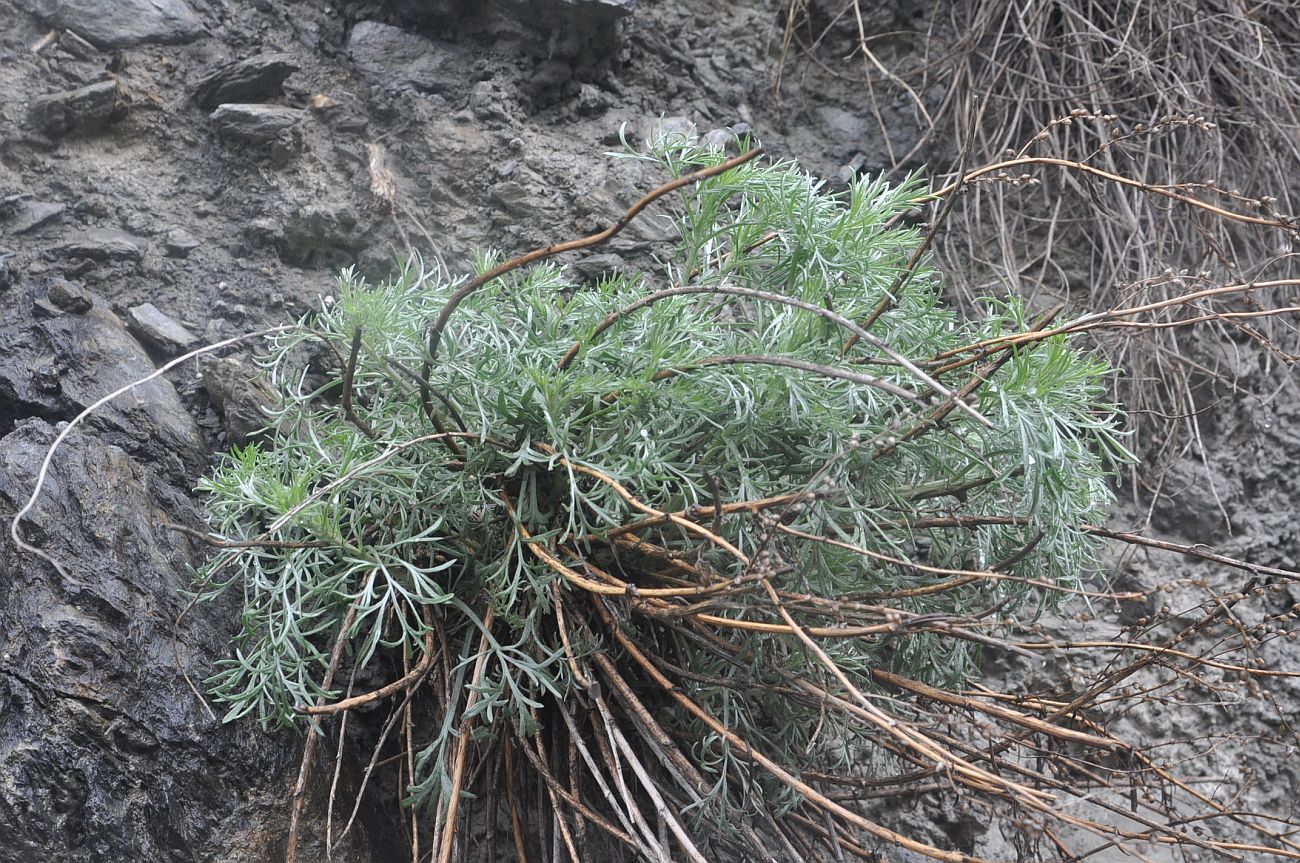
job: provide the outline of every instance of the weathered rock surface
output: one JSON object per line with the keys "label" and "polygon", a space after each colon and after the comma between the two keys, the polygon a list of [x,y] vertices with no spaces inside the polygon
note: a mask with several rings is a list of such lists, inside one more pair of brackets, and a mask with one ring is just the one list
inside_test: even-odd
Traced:
{"label": "weathered rock surface", "polygon": [[54,138],[75,130],[86,132],[98,130],[108,125],[117,114],[118,84],[114,79],[95,83],[73,90],[59,92],[38,97],[31,101],[28,116],[31,124],[44,133]]}
{"label": "weathered rock surface", "polygon": [[448,61],[447,55],[428,39],[382,22],[367,20],[355,24],[348,42],[348,52],[359,68],[377,83],[389,87],[406,86],[432,92],[441,92],[465,83],[456,66]]}
{"label": "weathered rock surface", "polygon": [[52,251],[60,257],[69,258],[80,258],[103,262],[108,261],[123,261],[138,262],[142,260],[143,254],[135,238],[124,232],[114,229],[92,229],[70,237],[54,246]]}
{"label": "weathered rock surface", "polygon": [[[221,725],[192,694],[184,676],[200,682],[224,653],[236,613],[230,601],[198,606],[180,622],[173,641],[172,626],[185,607],[186,567],[202,553],[189,538],[161,527],[163,521],[197,524],[195,505],[121,450],[88,434],[73,434],[58,451],[41,497],[21,528],[23,537],[53,556],[66,571],[66,578],[43,561],[17,551],[9,541],[7,518],[0,545],[0,824],[0,863],[209,860],[224,863],[259,863],[282,858],[287,807],[299,760],[295,736],[251,734],[245,725]],[[25,502],[55,429],[41,419],[24,419],[0,441],[0,504],[10,513]],[[396,833],[365,806],[359,835],[334,853],[344,863],[401,858],[385,837]],[[299,859],[324,861],[322,789],[315,787]]]}
{"label": "weathered rock surface", "polygon": [[201,241],[184,228],[176,227],[167,231],[163,241],[165,253],[170,257],[179,258],[185,258],[195,249],[202,245]]}
{"label": "weathered rock surface", "polygon": [[200,361],[202,383],[221,420],[228,441],[233,444],[245,444],[268,424],[268,410],[277,405],[277,396],[260,379],[259,370],[237,357],[224,357],[217,359],[202,357]]}
{"label": "weathered rock surface", "polygon": [[269,53],[254,56],[247,59],[220,67],[202,78],[195,87],[193,100],[202,108],[210,110],[222,104],[258,102],[278,94],[285,80],[300,67],[291,55],[286,53]]}
{"label": "weathered rock surface", "polygon": [[[92,297],[93,306],[80,313],[64,310],[47,299],[50,285],[43,290],[30,285],[15,292],[0,307],[0,435],[8,432],[19,418],[37,416],[52,420],[68,420],[103,396],[154,371],[154,363],[102,300]],[[160,468],[177,477],[203,467],[208,451],[195,423],[185,409],[171,383],[161,376],[141,386],[95,413],[89,423],[105,440],[139,457],[153,459]],[[54,283],[55,295],[76,290]]]}
{"label": "weathered rock surface", "polygon": [[203,32],[201,20],[184,0],[50,0],[40,0],[36,5],[37,15],[50,26],[72,31],[99,48],[124,48],[149,43],[175,44],[193,41]]}
{"label": "weathered rock surface", "polygon": [[575,7],[584,11],[590,11],[600,13],[607,13],[619,16],[629,15],[635,10],[636,0],[557,0],[558,5]]}
{"label": "weathered rock surface", "polygon": [[143,303],[129,309],[126,322],[128,330],[148,344],[168,354],[178,354],[195,346],[198,338],[181,324],[168,316],[151,303]]}
{"label": "weathered rock surface", "polygon": [[282,134],[290,132],[306,115],[305,111],[276,105],[256,104],[221,104],[211,115],[214,126],[223,137],[253,144],[263,144],[274,140]]}
{"label": "weathered rock surface", "polygon": [[596,280],[626,268],[626,262],[619,255],[611,253],[598,253],[575,261],[569,265],[582,278],[588,280]]}
{"label": "weathered rock surface", "polygon": [[[0,305],[0,514],[0,737],[0,863],[95,863],[130,860],[259,863],[283,857],[289,801],[301,754],[299,736],[252,734],[246,724],[224,726],[192,693],[186,678],[199,684],[227,652],[238,614],[236,598],[198,605],[172,629],[185,608],[189,569],[209,551],[203,544],[162,526],[164,522],[200,527],[199,507],[187,491],[207,459],[207,447],[168,380],[158,377],[100,409],[60,445],[34,507],[19,526],[22,538],[52,556],[64,572],[19,549],[9,540],[8,517],[26,503],[57,427],[104,394],[153,371],[153,364],[101,299],[75,283],[57,279],[38,285],[25,280]],[[389,837],[401,835],[384,812],[364,803],[356,835],[334,850],[334,859],[349,863],[400,859]],[[299,860],[323,860],[324,805],[328,792],[328,771],[318,771],[311,790]]]}
{"label": "weathered rock surface", "polygon": [[82,287],[60,278],[51,281],[47,290],[47,298],[55,307],[74,314],[83,314],[92,310],[94,306],[93,297]]}
{"label": "weathered rock surface", "polygon": [[16,281],[16,277],[14,268],[11,262],[15,254],[11,252],[0,251],[0,293],[6,292],[13,286]]}
{"label": "weathered rock surface", "polygon": [[60,217],[66,209],[64,204],[39,201],[26,200],[18,203],[14,214],[4,226],[9,233],[16,235],[30,232],[51,222]]}
{"label": "weathered rock surface", "polygon": [[58,41],[59,47],[66,51],[73,56],[82,59],[86,59],[95,55],[99,49],[71,30],[65,30],[59,37]]}

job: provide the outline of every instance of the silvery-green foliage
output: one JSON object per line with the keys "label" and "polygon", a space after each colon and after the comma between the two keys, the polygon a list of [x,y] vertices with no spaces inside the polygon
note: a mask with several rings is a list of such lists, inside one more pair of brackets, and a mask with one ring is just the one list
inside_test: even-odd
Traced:
{"label": "silvery-green foliage", "polygon": [[[730,501],[809,491],[808,500],[774,514],[790,532],[743,511],[721,521],[721,534],[747,555],[762,553],[778,587],[811,596],[872,599],[946,578],[905,564],[914,559],[934,568],[985,569],[1005,561],[1006,580],[975,580],[957,589],[888,601],[896,608],[927,614],[1033,615],[1053,597],[1024,580],[1074,586],[1095,561],[1096,545],[1079,527],[1105,518],[1110,466],[1127,455],[1115,436],[1115,412],[1103,403],[1106,367],[1058,337],[1016,352],[971,401],[992,429],[957,409],[916,436],[907,436],[944,399],[864,340],[845,350],[850,332],[809,310],[734,294],[692,294],[661,299],[594,334],[610,313],[671,285],[738,287],[796,298],[854,321],[866,321],[904,269],[920,238],[898,218],[922,188],[915,176],[896,186],[865,178],[838,195],[792,164],[753,161],[681,191],[678,204],[681,243],[659,274],[613,276],[594,286],[576,286],[560,265],[544,264],[503,277],[472,295],[449,321],[430,379],[443,424],[466,432],[453,447],[435,435],[411,375],[425,360],[425,329],[460,282],[442,281],[413,258],[391,279],[372,285],[345,270],[334,301],[271,344],[265,374],[283,399],[266,442],[234,451],[203,483],[212,529],[232,540],[255,539],[276,524],[272,539],[316,543],[303,548],[255,548],[214,557],[206,590],[242,590],[245,608],[233,653],[210,682],[232,719],[251,714],[267,727],[298,721],[294,708],[341,692],[321,685],[338,629],[352,606],[347,668],[403,649],[415,662],[425,652],[426,620],[438,619],[439,643],[448,647],[458,705],[485,631],[488,656],[474,714],[534,728],[530,709],[567,696],[573,683],[553,618],[553,591],[565,591],[575,620],[585,599],[526,546],[523,530],[578,571],[586,560],[611,569],[625,564],[603,539],[611,529],[644,516],[612,488],[565,465],[588,466],[619,482],[645,505],[670,512]],[[616,619],[650,646],[673,645],[673,662],[695,673],[681,685],[699,702],[757,746],[802,763],[859,761],[858,732],[832,723],[817,706],[778,693],[772,668],[827,677],[792,636],[718,629],[717,637],[746,645],[748,668],[615,602]],[[941,302],[937,274],[921,263],[870,332],[918,364],[951,348],[1027,328],[1026,311],[1012,299],[990,301],[978,323],[959,321]],[[866,688],[870,668],[894,668],[937,685],[958,685],[977,671],[970,641],[905,632],[893,638],[829,640],[826,651]],[[691,754],[718,782],[705,808],[715,815],[752,802],[756,786],[733,787],[751,768],[721,741],[678,719],[699,741]],[[454,710],[439,727],[425,729],[417,798],[444,790]],[[641,155],[679,174],[722,161],[720,153],[670,138]],[[666,528],[653,537],[728,578],[745,574],[732,556]],[[786,358],[871,376],[917,396],[785,365],[753,361],[710,363],[718,357]],[[363,333],[351,399],[373,437],[343,416],[338,404],[353,333]],[[738,590],[713,614],[773,621],[764,593]],[[921,519],[964,515],[1013,517],[968,528],[917,528]],[[590,617],[577,650],[616,650]],[[943,379],[956,389],[980,366],[969,366]],[[583,347],[566,369],[560,363],[575,342]],[[796,531],[835,542],[802,541]]]}

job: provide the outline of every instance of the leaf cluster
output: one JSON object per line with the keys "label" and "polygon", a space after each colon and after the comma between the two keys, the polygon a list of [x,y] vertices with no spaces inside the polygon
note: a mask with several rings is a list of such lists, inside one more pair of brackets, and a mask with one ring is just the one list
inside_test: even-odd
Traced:
{"label": "leaf cluster", "polygon": [[[660,274],[625,273],[583,286],[550,262],[498,278],[466,299],[451,319],[426,379],[426,328],[459,286],[409,260],[393,278],[374,285],[345,270],[333,302],[272,342],[265,363],[267,380],[282,398],[263,443],[236,450],[203,482],[212,528],[228,540],[288,542],[217,555],[202,574],[206,591],[242,590],[245,608],[233,653],[210,682],[232,719],[251,714],[267,727],[300,723],[302,707],[339,698],[330,649],[341,637],[347,666],[386,668],[394,655],[414,663],[435,650],[445,719],[428,730],[412,786],[414,798],[444,800],[453,792],[448,760],[463,720],[491,729],[503,721],[525,736],[545,725],[549,706],[582,698],[598,653],[627,666],[611,626],[658,658],[685,694],[757,747],[790,762],[852,772],[871,751],[864,733],[791,692],[796,677],[836,691],[836,681],[793,634],[763,585],[769,585],[840,670],[869,690],[873,669],[892,669],[933,685],[956,686],[975,674],[979,639],[952,632],[995,632],[998,621],[1031,618],[1095,564],[1096,544],[1080,527],[1104,520],[1113,465],[1127,458],[1104,394],[1107,368],[1058,337],[947,371],[942,357],[970,344],[1033,326],[1014,299],[989,300],[979,323],[961,321],[943,305],[937,273],[911,258],[920,237],[900,221],[921,183],[861,180],[839,195],[790,163],[754,160],[681,190],[672,219],[682,238]],[[713,787],[692,804],[700,816],[717,825],[739,810],[795,800],[726,741],[687,715],[664,717]],[[628,157],[655,160],[677,175],[722,162],[721,153],[672,137]],[[853,625],[876,630],[839,638],[831,631]]]}

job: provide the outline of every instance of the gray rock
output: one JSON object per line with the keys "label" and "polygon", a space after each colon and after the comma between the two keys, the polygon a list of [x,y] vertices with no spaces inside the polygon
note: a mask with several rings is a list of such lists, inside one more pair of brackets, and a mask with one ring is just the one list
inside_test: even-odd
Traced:
{"label": "gray rock", "polygon": [[[187,678],[199,684],[229,652],[228,638],[238,627],[237,594],[199,605],[184,614],[190,569],[209,552],[203,542],[160,526],[167,522],[202,528],[196,506],[148,465],[84,427],[61,444],[34,510],[21,522],[21,536],[58,560],[66,575],[11,545],[6,517],[0,535],[0,630],[5,633],[0,668],[0,861],[153,861],[198,860],[248,863],[282,858],[286,791],[296,781],[301,736],[260,734],[252,721],[225,725],[210,715],[190,690]],[[11,513],[26,500],[56,428],[43,418],[20,418],[0,440],[0,510]],[[368,804],[358,822],[362,833],[333,855],[336,863],[399,859],[396,828]],[[327,781],[312,789],[300,859],[322,861]]]}
{"label": "gray rock", "polygon": [[602,113],[609,107],[610,101],[606,94],[593,84],[582,84],[578,96],[578,110],[581,115],[592,116]]}
{"label": "gray rock", "polygon": [[816,113],[818,117],[835,139],[850,144],[859,144],[867,138],[869,133],[869,126],[867,120],[862,116],[835,106],[827,105],[816,108]]}
{"label": "gray rock", "polygon": [[[44,315],[36,312],[54,287],[54,300],[77,291],[53,281],[42,289],[29,285],[0,306],[0,406],[0,434],[6,432],[2,420],[23,416],[70,418],[106,394],[154,372],[153,361],[102,300],[86,293],[94,305],[81,314],[67,314],[50,302]],[[166,467],[178,475],[206,464],[206,444],[170,382],[158,377],[96,413],[93,423],[105,440]]]}
{"label": "gray rock", "polygon": [[527,77],[526,89],[533,94],[535,98],[547,97],[547,101],[562,92],[564,88],[573,78],[573,69],[569,62],[552,57],[540,61],[530,72]]}
{"label": "gray rock", "polygon": [[[594,18],[598,20],[608,18],[621,18],[631,14],[635,10],[636,0],[548,0],[541,6],[548,7],[545,12],[566,14],[579,19],[583,16]],[[527,16],[535,16],[538,12],[538,4],[533,0],[512,0],[522,20],[526,21],[530,20]]]}
{"label": "gray rock", "polygon": [[284,242],[285,234],[284,224],[273,217],[258,217],[250,221],[244,228],[244,235],[254,248],[262,248],[270,246],[278,246]]}
{"label": "gray rock", "polygon": [[127,329],[143,341],[168,354],[175,355],[190,349],[197,344],[197,337],[182,325],[159,310],[151,303],[145,303],[130,308],[127,317]]}
{"label": "gray rock", "polygon": [[528,187],[516,180],[507,180],[496,184],[490,190],[490,200],[494,206],[507,215],[519,221],[528,221],[539,217],[546,212],[539,204],[537,195]]}
{"label": "gray rock", "polygon": [[167,231],[163,241],[165,252],[169,257],[180,258],[185,258],[203,243],[183,228],[175,227]]}
{"label": "gray rock", "polygon": [[268,411],[278,403],[275,393],[262,381],[258,369],[235,357],[215,359],[205,357],[200,359],[202,382],[214,407],[219,415],[230,444],[244,444],[254,437],[268,425]]}
{"label": "gray rock", "polygon": [[645,127],[643,137],[651,140],[661,137],[682,138],[693,142],[698,136],[698,131],[695,123],[691,121],[689,117],[679,115],[657,118],[648,122]]}
{"label": "gray rock", "polygon": [[468,107],[477,119],[484,120],[509,120],[509,115],[497,89],[491,81],[480,81],[471,88]]}
{"label": "gray rock", "polygon": [[193,99],[202,109],[211,110],[222,104],[258,102],[278,94],[286,78],[300,68],[292,56],[284,53],[259,54],[248,59],[223,66],[202,78],[195,87]]}
{"label": "gray rock", "polygon": [[611,253],[602,253],[589,256],[572,263],[571,268],[587,280],[594,281],[626,268],[626,263],[621,256]]}
{"label": "gray rock", "polygon": [[121,220],[122,227],[132,235],[143,237],[155,235],[160,232],[154,215],[146,210],[137,210],[127,213]]}
{"label": "gray rock", "polygon": [[73,90],[55,93],[35,98],[30,103],[28,118],[32,125],[47,135],[57,137],[74,130],[83,131],[93,131],[104,127],[116,117],[118,105],[118,83],[110,79]]}
{"label": "gray rock", "polygon": [[850,183],[857,179],[862,173],[867,161],[866,154],[858,151],[849,162],[841,166],[838,170],[838,176],[840,180],[846,184]]}
{"label": "gray rock", "polygon": [[305,115],[305,111],[281,106],[257,104],[222,104],[212,113],[211,118],[219,134],[224,137],[254,144],[263,144],[274,140],[282,134],[291,132]]}
{"label": "gray rock", "polygon": [[18,204],[16,211],[8,228],[9,232],[15,235],[27,233],[36,229],[58,218],[67,209],[64,204],[27,200]]}
{"label": "gray rock", "polygon": [[58,43],[60,48],[76,58],[87,59],[99,52],[93,45],[71,30],[65,30],[59,37]]}
{"label": "gray rock", "polygon": [[[331,197],[321,199],[315,204],[298,209],[288,215],[283,224],[283,235],[272,242],[281,261],[291,266],[306,267],[326,266],[335,267],[350,265],[359,253],[372,241],[374,216],[358,212],[358,208],[345,199]],[[360,215],[368,221],[357,221]]]}
{"label": "gray rock", "polygon": [[140,262],[142,258],[141,249],[132,236],[121,231],[110,229],[94,229],[70,238],[55,246],[52,250],[61,257],[72,258],[83,258],[101,262],[116,261]]}
{"label": "gray rock", "polygon": [[150,43],[177,44],[191,42],[203,32],[202,22],[184,0],[37,0],[35,12],[49,26],[72,31],[99,48],[123,48]]}
{"label": "gray rock", "polygon": [[47,295],[49,302],[58,308],[74,314],[83,314],[90,311],[94,304],[91,295],[83,288],[61,278],[53,279],[47,289]]}
{"label": "gray rock", "polygon": [[609,14],[619,17],[630,15],[635,10],[636,0],[558,0],[559,5],[573,6],[585,11]]}
{"label": "gray rock", "polygon": [[713,150],[721,152],[726,152],[730,149],[735,149],[736,137],[729,129],[717,129],[715,128],[704,134],[701,139],[701,144]]}
{"label": "gray rock", "polygon": [[431,92],[439,92],[463,89],[465,84],[463,73],[451,65],[435,44],[429,40],[385,23],[367,20],[355,24],[348,42],[348,52],[359,68],[376,83],[386,86],[408,86]]}

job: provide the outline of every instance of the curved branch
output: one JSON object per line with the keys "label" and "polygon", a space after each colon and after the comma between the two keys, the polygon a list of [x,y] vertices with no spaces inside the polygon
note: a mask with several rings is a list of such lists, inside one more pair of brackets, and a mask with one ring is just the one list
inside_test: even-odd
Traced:
{"label": "curved branch", "polygon": [[604,230],[587,237],[549,245],[517,256],[472,279],[452,294],[429,329],[426,342],[426,357],[420,375],[427,380],[431,372],[443,332],[451,316],[462,302],[486,284],[516,269],[559,254],[603,244],[618,234],[650,204],[673,191],[735,168],[761,155],[764,148],[756,147],[749,151],[719,164],[690,173],[657,187],[634,203],[615,223]]}
{"label": "curved branch", "polygon": [[1231,220],[1281,229],[1295,235],[1300,235],[1300,227],[1291,219],[1271,218],[1249,215],[1228,210],[1182,193],[1183,185],[1150,184],[1109,172],[1081,162],[1049,157],[1021,157],[1002,161],[981,167],[963,175],[953,182],[935,191],[913,200],[919,203],[944,197],[961,188],[971,181],[985,175],[1009,168],[1031,165],[1046,165],[1060,167],[1085,173],[1110,182],[1158,195],[1207,211],[1217,216]]}
{"label": "curved branch", "polygon": [[[810,312],[836,324],[853,334],[850,344],[859,339],[866,342],[884,353],[897,364],[911,373],[945,399],[956,400],[956,396],[947,388],[922,370],[906,357],[853,321],[829,309],[792,297],[766,291],[727,285],[682,286],[660,290],[611,313],[597,325],[590,338],[599,336],[625,317],[660,300],[682,295],[715,294],[742,296],[788,306]],[[574,342],[557,367],[562,371],[567,369],[582,348],[582,342]],[[993,424],[965,402],[957,401],[958,406],[987,428]]]}

